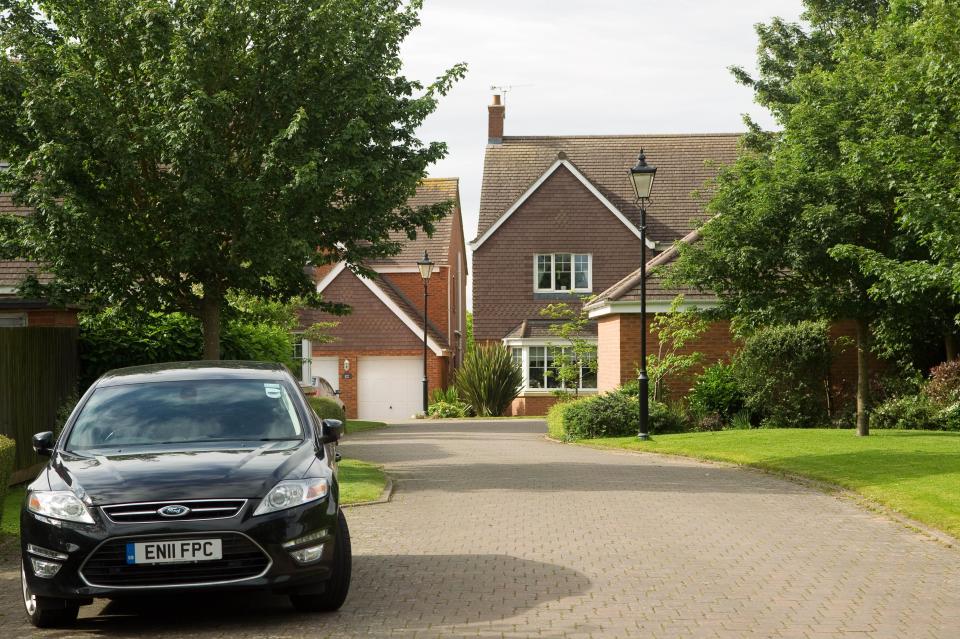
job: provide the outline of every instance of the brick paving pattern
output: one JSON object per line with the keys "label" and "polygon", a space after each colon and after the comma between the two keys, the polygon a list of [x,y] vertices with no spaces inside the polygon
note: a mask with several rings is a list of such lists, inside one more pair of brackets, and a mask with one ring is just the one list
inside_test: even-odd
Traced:
{"label": "brick paving pattern", "polygon": [[[343,454],[386,464],[397,487],[390,503],[348,509],[355,555],[353,588],[342,611],[328,615],[296,615],[283,598],[255,595],[155,599],[148,607],[103,602],[83,609],[76,630],[36,633],[42,636],[291,637],[465,637],[864,638],[955,639],[960,637],[960,553],[853,504],[771,476],[679,459],[607,452],[543,441],[543,422],[500,421],[483,424],[420,423],[359,434],[343,444]],[[9,548],[0,563],[0,637],[30,636],[20,610],[17,567]]]}

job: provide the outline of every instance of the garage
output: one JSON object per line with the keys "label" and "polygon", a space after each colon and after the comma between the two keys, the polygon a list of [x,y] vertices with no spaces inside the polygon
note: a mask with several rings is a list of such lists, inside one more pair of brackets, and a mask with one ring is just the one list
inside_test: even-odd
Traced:
{"label": "garage", "polygon": [[358,419],[384,421],[407,420],[422,411],[422,387],[423,365],[421,358],[414,356],[372,356],[359,358],[356,372],[358,399]]}

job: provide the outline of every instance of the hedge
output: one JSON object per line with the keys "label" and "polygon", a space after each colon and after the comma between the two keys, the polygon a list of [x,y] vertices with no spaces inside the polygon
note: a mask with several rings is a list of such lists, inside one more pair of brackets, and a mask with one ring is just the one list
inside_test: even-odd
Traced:
{"label": "hedge", "polygon": [[566,440],[566,432],[564,426],[565,412],[578,401],[584,400],[575,400],[573,401],[558,401],[548,410],[546,418],[549,436],[558,440]]}
{"label": "hedge", "polygon": [[0,435],[0,523],[2,523],[3,507],[9,481],[14,469],[16,445],[13,439]]}
{"label": "hedge", "polygon": [[312,408],[321,419],[333,419],[345,421],[345,413],[343,408],[334,400],[328,397],[314,397],[307,398]]}

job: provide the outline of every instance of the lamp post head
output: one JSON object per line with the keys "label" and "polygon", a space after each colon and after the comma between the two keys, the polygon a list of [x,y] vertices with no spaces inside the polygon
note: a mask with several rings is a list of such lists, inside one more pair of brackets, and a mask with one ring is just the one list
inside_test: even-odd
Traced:
{"label": "lamp post head", "polygon": [[647,165],[645,154],[642,148],[638,158],[637,164],[628,171],[631,182],[636,196],[638,200],[649,198],[652,188],[657,169],[653,166]]}
{"label": "lamp post head", "polygon": [[429,280],[432,274],[432,269],[434,264],[429,257],[427,251],[425,251],[422,259],[417,262],[418,268],[421,276],[424,281]]}

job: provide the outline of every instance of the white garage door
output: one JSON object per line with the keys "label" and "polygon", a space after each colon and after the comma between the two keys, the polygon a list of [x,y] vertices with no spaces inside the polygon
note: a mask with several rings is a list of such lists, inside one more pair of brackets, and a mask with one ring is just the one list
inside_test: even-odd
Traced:
{"label": "white garage door", "polygon": [[359,357],[356,374],[358,383],[358,409],[359,419],[384,421],[407,420],[422,410],[422,359],[418,357]]}

